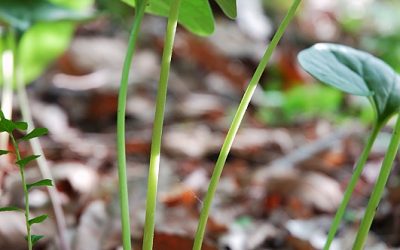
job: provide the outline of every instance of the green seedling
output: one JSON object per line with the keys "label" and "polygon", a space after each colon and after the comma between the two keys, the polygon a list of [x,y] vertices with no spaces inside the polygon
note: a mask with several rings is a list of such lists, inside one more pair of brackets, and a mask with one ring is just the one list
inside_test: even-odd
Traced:
{"label": "green seedling", "polygon": [[[393,69],[381,60],[365,52],[354,49],[346,46],[334,44],[321,43],[315,45],[308,49],[302,51],[298,57],[301,66],[309,73],[317,79],[324,83],[337,88],[347,93],[368,97],[369,100],[375,112],[375,117],[373,127],[371,133],[361,154],[356,164],[351,180],[345,191],[343,199],[337,211],[329,232],[327,241],[324,248],[325,250],[329,249],[340,224],[353,191],[365,165],[376,137],[381,129],[391,117],[399,112],[400,104],[400,77]],[[371,196],[363,219],[354,244],[353,249],[362,249],[363,247],[384,188],[386,184],[399,144],[400,122],[398,121],[394,129],[393,135],[384,160],[382,166],[379,176]]]}
{"label": "green seedling", "polygon": [[[117,128],[118,163],[119,183],[119,190],[121,211],[123,246],[124,250],[131,249],[130,234],[130,226],[127,182],[126,171],[125,130],[125,112],[127,93],[129,73],[139,34],[141,22],[145,12],[161,16],[168,17],[167,27],[162,58],[158,92],[157,95],[155,116],[153,130],[148,183],[145,226],[144,231],[143,249],[149,250],[152,249],[154,233],[156,202],[160,156],[161,141],[165,107],[169,74],[174,40],[177,24],[179,23],[185,27],[190,31],[198,35],[208,35],[212,33],[214,29],[214,18],[208,1],[200,0],[170,0],[166,1],[158,0],[125,0],[123,1],[135,7],[136,12],[130,37],[122,74],[118,103]],[[236,0],[217,0],[217,2],[228,16],[232,18],[236,16]]]}
{"label": "green seedling", "polygon": [[[35,243],[45,236],[41,235],[35,235],[31,234],[31,229],[32,225],[42,223],[49,216],[45,214],[32,218],[30,217],[29,200],[29,191],[34,188],[41,187],[47,187],[52,186],[52,181],[49,179],[43,179],[33,183],[27,183],[25,176],[25,169],[28,164],[39,157],[41,155],[30,155],[23,158],[20,156],[19,143],[23,141],[28,141],[47,134],[47,129],[43,128],[36,128],[18,140],[15,138],[13,133],[17,130],[22,131],[26,131],[29,125],[25,122],[14,122],[5,118],[3,112],[0,110],[0,132],[4,132],[8,133],[11,139],[13,151],[16,159],[15,164],[18,166],[21,178],[22,186],[24,193],[25,209],[21,209],[13,206],[5,207],[0,208],[0,212],[12,211],[23,212],[25,216],[26,228],[26,238],[28,245],[28,249],[32,250]],[[0,155],[12,154],[11,152],[6,150],[0,150]]]}
{"label": "green seedling", "polygon": [[[34,127],[27,97],[25,86],[40,76],[49,64],[66,50],[72,37],[76,23],[87,20],[92,17],[92,13],[86,8],[93,3],[93,0],[39,0],[34,1],[18,0],[2,0],[0,7],[0,24],[6,28],[3,37],[0,41],[0,46],[3,58],[7,55],[8,60],[4,60],[2,67],[2,71],[4,75],[0,80],[3,85],[2,108],[6,118],[11,119],[12,112],[11,108],[13,89],[17,88],[18,92],[19,102],[23,118],[29,125],[31,129]],[[54,208],[55,216],[60,237],[60,249],[67,250],[69,249],[65,236],[65,222],[64,217],[59,199],[56,193],[53,189],[49,189],[49,194]],[[44,178],[52,178],[39,141],[36,137],[30,141],[34,154],[43,155],[38,161],[39,168]],[[3,145],[7,145],[8,136],[2,143]]]}

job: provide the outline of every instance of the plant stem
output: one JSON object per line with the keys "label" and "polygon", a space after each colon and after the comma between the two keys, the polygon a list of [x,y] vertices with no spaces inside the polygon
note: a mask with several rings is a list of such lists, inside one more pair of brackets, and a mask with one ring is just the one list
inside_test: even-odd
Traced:
{"label": "plant stem", "polygon": [[298,7],[302,0],[294,0],[288,12],[284,18],[263,56],[249,84],[239,105],[222,147],[213,172],[200,216],[198,227],[196,233],[193,250],[201,250],[203,240],[212,201],[215,194],[220,177],[233,142],[244,116],[253,94],[262,75],[275,49],[283,35],[288,25],[294,16]]}
{"label": "plant stem", "polygon": [[144,229],[143,250],[151,250],[153,245],[154,230],[155,224],[155,214],[157,199],[157,192],[161,145],[163,124],[165,107],[166,104],[168,81],[171,61],[174,41],[178,19],[181,0],[174,0],[171,2],[164,44],[164,48],[162,57],[160,77],[159,81],[154,120],[153,129],[149,171],[148,182],[146,206],[146,216]]}
{"label": "plant stem", "polygon": [[117,124],[117,141],[118,167],[119,189],[120,206],[121,212],[122,233],[123,249],[126,250],[131,250],[130,216],[129,215],[129,200],[126,167],[125,131],[125,124],[126,104],[128,84],[129,77],[133,56],[135,51],[141,24],[143,18],[147,0],[143,0],[141,5],[136,6],[136,10],[132,30],[130,36],[122,73],[121,81],[118,99]]}
{"label": "plant stem", "polygon": [[[15,60],[16,44],[16,36],[14,30],[9,30],[5,40],[6,48],[2,52],[1,56],[2,64],[2,69],[1,67],[4,82],[2,91],[1,106],[1,110],[3,111],[5,118],[11,120],[12,116],[13,84],[16,80],[16,64]],[[9,134],[4,132],[0,134],[0,148],[7,149],[9,140]],[[9,164],[9,156],[2,159],[5,159]]]}
{"label": "plant stem", "polygon": [[399,147],[400,141],[400,115],[399,115],[395,126],[389,146],[386,154],[382,164],[380,173],[369,200],[366,211],[363,218],[359,229],[357,235],[355,242],[353,246],[353,250],[361,250],[364,245],[374,217],[380,201],[382,197],[383,192],[391,171],[392,166],[394,161]]}
{"label": "plant stem", "polygon": [[[60,199],[57,192],[54,187],[47,187],[49,195],[53,208],[56,221],[56,225],[58,230],[60,245],[60,249],[65,250],[69,250],[70,248],[66,238],[66,223],[65,218]],[[22,115],[24,121],[28,123],[28,131],[32,131],[35,127],[33,121],[30,109],[30,106],[28,102],[28,98],[25,87],[22,81],[22,70],[17,66],[16,70],[17,72],[17,81],[18,95],[20,107]],[[33,138],[29,140],[34,155],[42,155],[37,160],[38,166],[42,176],[46,179],[53,179],[48,162],[43,151],[39,138]]]}
{"label": "plant stem", "polygon": [[[30,217],[29,204],[29,195],[24,172],[24,167],[19,167],[23,188],[25,201],[25,218],[27,234],[28,250],[32,250],[31,227],[30,229],[29,219]],[[18,145],[13,135],[10,132],[10,136],[12,144],[14,148],[17,161],[21,160],[21,158]]]}
{"label": "plant stem", "polygon": [[349,202],[356,185],[361,175],[365,165],[367,161],[373,145],[382,126],[382,125],[376,123],[373,128],[371,133],[361,154],[354,169],[352,176],[348,185],[346,188],[343,198],[334,218],[329,231],[327,240],[324,246],[324,250],[329,250],[332,242],[340,225],[340,223],[346,210],[346,208]]}

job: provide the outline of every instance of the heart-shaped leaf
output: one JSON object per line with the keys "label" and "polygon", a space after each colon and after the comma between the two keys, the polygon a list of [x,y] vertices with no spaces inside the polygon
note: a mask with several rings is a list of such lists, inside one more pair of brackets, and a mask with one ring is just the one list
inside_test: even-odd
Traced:
{"label": "heart-shaped leaf", "polygon": [[[182,0],[180,7],[179,13],[179,17],[178,22],[190,31],[198,35],[205,36],[212,34],[214,30],[214,19],[211,7],[208,0]],[[148,0],[148,5],[145,11],[151,14],[167,17],[168,16],[170,7],[172,0]],[[224,12],[227,16],[232,18],[236,17],[236,0],[216,0]],[[135,6],[137,1],[138,0],[122,0],[130,5]],[[140,3],[143,1],[139,1],[139,5]]]}
{"label": "heart-shaped leaf", "polygon": [[314,77],[322,82],[337,88],[347,93],[364,96],[368,96],[377,114],[377,122],[381,123],[385,121],[400,109],[400,76],[389,66],[384,62],[368,53],[345,46],[336,44],[320,43],[300,52],[298,58],[301,66]]}
{"label": "heart-shaped leaf", "polygon": [[91,13],[80,11],[78,11],[58,5],[52,3],[46,0],[37,0],[33,1],[23,0],[2,0],[0,7],[0,20],[4,23],[20,31],[25,31],[31,27],[34,23],[41,22],[73,21],[80,21],[85,20],[91,17]]}
{"label": "heart-shaped leaf", "polygon": [[236,0],[215,0],[221,8],[227,17],[232,18],[232,19],[236,18],[237,14],[237,11]]}
{"label": "heart-shaped leaf", "polygon": [[[23,70],[23,77],[22,82],[29,83],[37,78],[50,63],[67,49],[71,40],[76,22],[86,20],[93,16],[92,12],[87,9],[95,0],[51,0],[47,1],[43,0],[36,1],[20,0],[2,0],[0,6],[0,23],[4,22],[23,33],[17,49],[18,51],[18,64]],[[5,42],[0,40],[0,44]]]}

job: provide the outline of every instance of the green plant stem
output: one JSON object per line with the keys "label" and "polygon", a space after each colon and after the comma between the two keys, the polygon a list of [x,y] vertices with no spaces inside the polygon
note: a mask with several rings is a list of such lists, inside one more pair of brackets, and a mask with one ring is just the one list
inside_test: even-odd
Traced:
{"label": "green plant stem", "polygon": [[[25,175],[24,171],[24,167],[19,167],[24,194],[25,202],[25,217],[27,234],[28,250],[33,250],[32,249],[31,228],[29,222],[30,215],[29,200],[29,196],[28,189],[26,183]],[[17,161],[21,160],[21,158],[18,145],[13,135],[11,133],[10,135],[11,141],[14,148]]]}
{"label": "green plant stem", "polygon": [[[67,233],[66,230],[66,223],[64,214],[59,196],[57,192],[54,187],[47,187],[49,195],[53,208],[59,237],[59,244],[61,250],[69,250],[70,248],[66,238]],[[17,65],[17,83],[18,95],[19,103],[22,115],[24,121],[28,123],[28,131],[32,131],[35,127],[33,121],[29,103],[28,102],[28,98],[25,87],[22,81],[22,70]],[[40,171],[42,176],[46,179],[54,179],[51,173],[49,165],[40,142],[39,138],[33,138],[29,140],[34,155],[40,155],[42,156],[36,159]]]}
{"label": "green plant stem", "polygon": [[129,204],[128,186],[127,182],[126,165],[125,133],[125,124],[126,104],[128,84],[130,70],[140,30],[141,22],[143,18],[145,9],[147,2],[148,1],[144,0],[142,5],[137,6],[133,25],[128,44],[128,47],[123,67],[120,87],[118,99],[117,124],[117,143],[119,190],[119,194],[121,214],[123,250],[131,250],[131,236],[130,227]]}
{"label": "green plant stem", "polygon": [[355,242],[353,246],[353,250],[362,250],[366,240],[374,217],[380,201],[382,197],[383,192],[388,179],[399,147],[400,141],[400,115],[399,115],[395,126],[389,146],[386,154],[382,164],[380,173],[375,185],[368,203],[366,211],[363,218],[359,229],[357,235]]}
{"label": "green plant stem", "polygon": [[146,206],[146,216],[144,229],[143,250],[151,250],[153,245],[154,230],[155,224],[155,214],[157,199],[157,192],[161,145],[163,124],[165,107],[166,104],[168,81],[171,61],[174,41],[178,19],[179,11],[181,0],[173,0],[171,3],[166,32],[164,44],[164,48],[162,57],[160,77],[159,81],[153,129],[149,171],[148,182]]}
{"label": "green plant stem", "polygon": [[288,12],[279,27],[261,60],[246,90],[237,110],[222,147],[213,172],[200,216],[193,247],[194,250],[201,250],[203,240],[212,201],[216,191],[218,183],[231,147],[244,116],[253,94],[262,75],[275,49],[283,35],[287,27],[294,16],[298,7],[302,0],[294,0]]}
{"label": "green plant stem", "polygon": [[329,250],[332,242],[340,225],[340,223],[343,217],[353,192],[360,177],[364,168],[365,164],[367,161],[373,145],[382,126],[378,124],[375,124],[368,139],[364,148],[358,160],[351,178],[349,183],[346,189],[340,205],[337,211],[332,223],[329,231],[327,240],[324,246],[324,250]]}

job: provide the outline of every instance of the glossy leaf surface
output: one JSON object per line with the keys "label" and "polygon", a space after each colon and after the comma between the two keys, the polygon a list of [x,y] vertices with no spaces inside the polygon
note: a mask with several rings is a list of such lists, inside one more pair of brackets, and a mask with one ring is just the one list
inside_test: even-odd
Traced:
{"label": "glossy leaf surface", "polygon": [[377,116],[378,122],[383,122],[399,110],[400,106],[400,77],[391,67],[381,60],[368,53],[345,46],[334,44],[321,43],[315,45],[308,49],[302,51],[298,57],[301,66],[314,77],[322,82],[337,88],[345,92],[356,95],[368,96],[376,112]]}
{"label": "glossy leaf surface", "polygon": [[236,0],[215,0],[221,8],[227,17],[232,18],[232,19],[236,18],[237,14],[237,11]]}
{"label": "glossy leaf surface", "polygon": [[78,11],[59,5],[57,5],[45,0],[38,0],[34,1],[24,0],[2,0],[0,7],[0,20],[4,23],[20,31],[25,31],[29,29],[34,23],[41,22],[71,21],[79,21],[84,20],[89,18],[91,16],[86,12],[82,12]]}
{"label": "glossy leaf surface", "polygon": [[[183,26],[193,33],[198,35],[205,36],[212,34],[214,30],[214,17],[208,0],[183,0],[180,7],[179,14],[179,18],[178,22]],[[167,17],[169,13],[170,6],[172,1],[170,0],[149,0],[146,8],[146,12],[156,15]],[[236,18],[236,0],[216,0],[216,1],[227,16],[231,18]],[[143,1],[131,0],[122,0],[125,2],[135,7],[137,1],[139,4]]]}

